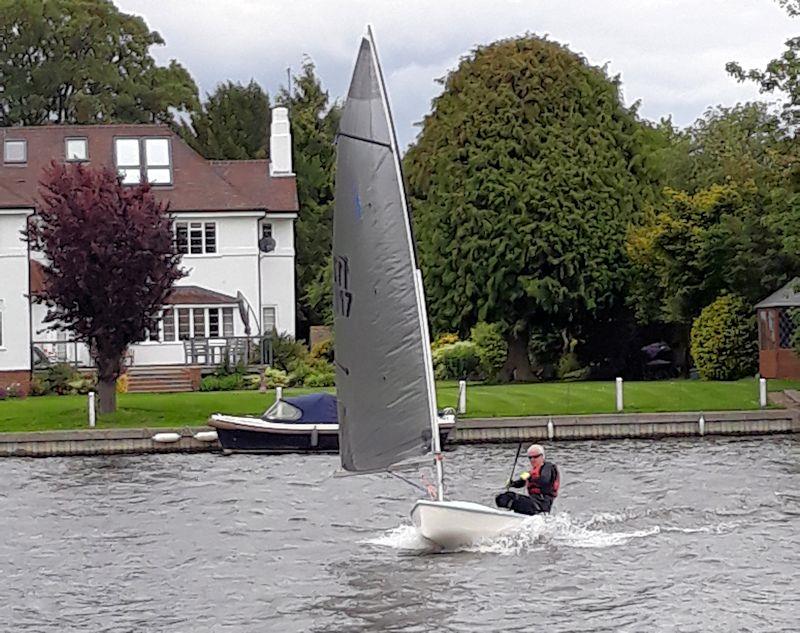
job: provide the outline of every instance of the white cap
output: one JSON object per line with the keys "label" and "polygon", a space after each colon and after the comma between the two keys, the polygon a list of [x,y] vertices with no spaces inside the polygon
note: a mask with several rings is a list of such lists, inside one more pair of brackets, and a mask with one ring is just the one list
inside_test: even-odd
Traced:
{"label": "white cap", "polygon": [[527,454],[529,457],[533,456],[537,456],[541,455],[544,459],[545,454],[545,450],[542,446],[537,444],[532,444],[534,445],[529,446],[527,450]]}

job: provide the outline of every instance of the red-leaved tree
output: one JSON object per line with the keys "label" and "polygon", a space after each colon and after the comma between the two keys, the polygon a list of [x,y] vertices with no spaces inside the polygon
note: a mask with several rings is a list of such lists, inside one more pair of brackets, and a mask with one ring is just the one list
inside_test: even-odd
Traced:
{"label": "red-leaved tree", "polygon": [[34,300],[49,306],[45,321],[56,329],[70,332],[75,339],[88,345],[97,368],[100,414],[116,411],[116,381],[122,370],[124,353],[130,344],[143,340],[146,329],[155,327],[159,311],[165,302],[175,281],[186,275],[179,267],[180,257],[174,244],[172,222],[167,205],[156,200],[149,186],[122,186],[115,172],[109,168],[94,169],[78,165],[63,165],[54,162],[45,172],[40,191],[41,201],[29,223],[27,234],[31,248],[41,252],[46,257],[44,290]]}

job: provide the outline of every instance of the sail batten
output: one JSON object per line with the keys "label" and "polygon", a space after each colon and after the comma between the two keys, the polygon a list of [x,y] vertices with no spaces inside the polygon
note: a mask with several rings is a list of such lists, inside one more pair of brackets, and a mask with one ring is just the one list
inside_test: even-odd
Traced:
{"label": "sail batten", "polygon": [[362,40],[337,137],[337,165],[333,246],[336,377],[339,411],[341,467],[350,472],[376,472],[429,452],[432,447],[432,418],[435,414],[435,398],[432,385],[427,327],[421,318],[420,292],[413,241],[393,124],[371,33]]}

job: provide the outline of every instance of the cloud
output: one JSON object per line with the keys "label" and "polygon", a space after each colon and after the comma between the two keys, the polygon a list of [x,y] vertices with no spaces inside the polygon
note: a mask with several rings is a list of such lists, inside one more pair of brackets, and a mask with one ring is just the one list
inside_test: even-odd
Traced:
{"label": "cloud", "polygon": [[418,130],[412,125],[429,112],[431,99],[442,89],[434,80],[443,76],[478,45],[526,33],[541,34],[566,45],[598,67],[607,63],[610,75],[621,74],[626,104],[641,100],[640,114],[656,120],[671,113],[681,126],[692,122],[710,105],[734,103],[759,97],[755,86],[737,83],[724,71],[725,62],[735,60],[747,67],[761,67],[782,51],[784,41],[797,33],[798,27],[772,0],[559,0],[425,0],[352,0],[322,1],[233,0],[198,3],[190,0],[115,0],[121,10],[143,16],[151,29],[161,32],[167,45],[153,52],[161,63],[175,57],[193,74],[203,93],[212,91],[217,83],[229,80],[246,82],[254,77],[271,95],[286,84],[286,67],[298,70],[304,54],[314,59],[318,74],[334,99],[345,94],[358,44],[366,23],[374,24],[401,147],[412,141]]}

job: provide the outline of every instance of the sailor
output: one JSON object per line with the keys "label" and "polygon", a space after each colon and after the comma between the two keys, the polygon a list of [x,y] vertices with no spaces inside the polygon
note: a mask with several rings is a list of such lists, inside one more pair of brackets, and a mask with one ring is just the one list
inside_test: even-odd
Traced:
{"label": "sailor", "polygon": [[557,466],[553,463],[545,461],[545,450],[541,445],[533,444],[527,450],[527,455],[530,460],[531,466],[530,471],[523,472],[518,479],[507,481],[507,487],[519,488],[527,487],[527,496],[506,490],[495,497],[497,506],[510,509],[517,513],[532,515],[543,513],[549,513],[560,486],[560,478]]}

